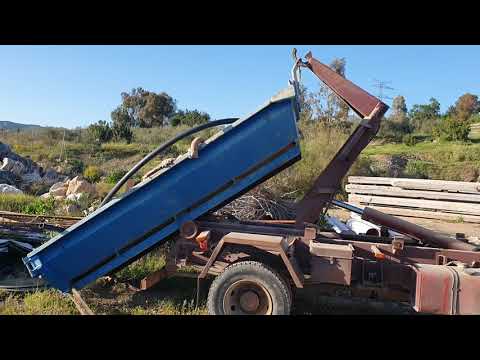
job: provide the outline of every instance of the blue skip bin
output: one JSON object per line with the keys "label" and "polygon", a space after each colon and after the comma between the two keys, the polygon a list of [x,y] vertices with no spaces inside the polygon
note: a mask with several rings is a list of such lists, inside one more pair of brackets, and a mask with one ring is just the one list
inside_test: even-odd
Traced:
{"label": "blue skip bin", "polygon": [[301,156],[296,122],[298,117],[295,90],[293,86],[289,86],[254,113],[233,123],[205,142],[204,146],[199,149],[198,158],[191,158],[186,154],[176,160],[173,166],[134,187],[120,198],[114,199],[62,233],[28,254],[23,260],[32,277],[42,277],[52,286],[67,293],[73,288],[80,289],[99,278],[127,264],[137,257],[164,242],[185,223],[226,204],[258,184],[299,160]]}

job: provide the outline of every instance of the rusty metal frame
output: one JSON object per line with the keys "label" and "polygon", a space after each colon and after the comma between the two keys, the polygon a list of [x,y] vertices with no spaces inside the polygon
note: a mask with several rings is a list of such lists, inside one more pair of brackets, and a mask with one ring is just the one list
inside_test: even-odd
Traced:
{"label": "rusty metal frame", "polygon": [[357,158],[361,151],[368,145],[379,129],[381,119],[389,107],[380,100],[354,84],[314,58],[310,52],[306,56],[307,61],[306,66],[324,83],[361,117],[362,121],[323,171],[303,198],[297,205],[296,223],[299,228],[306,222],[315,223],[333,197],[339,189],[339,184]]}
{"label": "rusty metal frame", "polygon": [[210,268],[217,258],[225,244],[234,245],[245,245],[254,247],[264,251],[278,253],[283,261],[294,283],[297,288],[303,288],[304,278],[303,274],[296,264],[291,261],[287,254],[288,246],[284,237],[278,236],[240,233],[232,232],[227,234],[218,242],[207,263],[198,277],[201,279],[205,278]]}

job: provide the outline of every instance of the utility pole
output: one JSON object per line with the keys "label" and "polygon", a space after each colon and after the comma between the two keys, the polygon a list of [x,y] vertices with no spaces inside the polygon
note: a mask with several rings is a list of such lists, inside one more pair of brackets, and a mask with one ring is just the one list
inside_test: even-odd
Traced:
{"label": "utility pole", "polygon": [[392,82],[390,81],[382,81],[375,79],[374,80],[375,84],[374,85],[378,90],[378,98],[383,101],[383,99],[393,100],[392,99],[392,98],[388,96],[384,95],[384,90],[395,90],[395,89],[387,85]]}

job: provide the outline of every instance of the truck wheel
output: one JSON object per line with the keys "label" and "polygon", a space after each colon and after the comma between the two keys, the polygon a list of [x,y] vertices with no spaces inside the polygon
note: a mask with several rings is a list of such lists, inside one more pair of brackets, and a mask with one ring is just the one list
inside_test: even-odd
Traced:
{"label": "truck wheel", "polygon": [[254,261],[246,261],[233,264],[230,266],[214,280],[209,290],[207,305],[209,314],[214,315],[290,315],[292,298],[289,286],[285,280],[274,270],[268,266],[262,263]]}

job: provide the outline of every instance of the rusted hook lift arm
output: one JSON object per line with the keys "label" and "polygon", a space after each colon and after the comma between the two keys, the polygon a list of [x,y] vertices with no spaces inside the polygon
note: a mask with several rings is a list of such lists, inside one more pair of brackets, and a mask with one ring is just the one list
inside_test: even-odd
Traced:
{"label": "rusted hook lift arm", "polygon": [[303,65],[308,68],[327,86],[338,96],[357,114],[362,118],[361,123],[316,180],[311,188],[297,205],[297,211],[296,222],[297,226],[303,226],[305,222],[310,223],[315,223],[327,205],[331,201],[338,190],[342,179],[347,173],[361,152],[370,142],[379,130],[380,122],[389,107],[377,98],[354,84],[314,58],[310,51],[305,57],[307,61]]}

